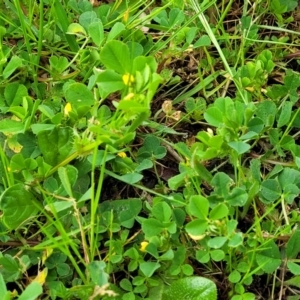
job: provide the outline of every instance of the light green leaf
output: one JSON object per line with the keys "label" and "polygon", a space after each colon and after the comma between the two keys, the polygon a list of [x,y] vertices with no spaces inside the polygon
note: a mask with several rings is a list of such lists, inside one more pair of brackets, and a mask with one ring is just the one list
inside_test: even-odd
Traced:
{"label": "light green leaf", "polygon": [[11,60],[8,63],[3,71],[2,75],[4,79],[10,78],[9,77],[15,70],[21,66],[22,66],[22,59],[17,56],[12,56]]}
{"label": "light green leaf", "polygon": [[85,35],[86,35],[86,31],[85,31],[84,27],[77,23],[73,23],[69,24],[69,25],[67,29],[67,33],[70,34],[75,34],[79,33]]}
{"label": "light green leaf", "polygon": [[40,132],[48,130],[51,130],[55,128],[55,125],[53,124],[32,124],[31,126],[32,132],[36,135],[38,135]]}
{"label": "light green leaf", "polygon": [[167,203],[163,202],[158,202],[160,203],[155,204],[152,209],[152,215],[159,220],[163,222],[167,222],[170,220],[172,213],[172,211],[170,207]]}
{"label": "light green leaf", "polygon": [[38,298],[38,296],[39,296],[43,293],[43,289],[40,283],[36,282],[31,282],[26,288],[24,292],[20,295],[18,299],[21,300],[34,300]]}
{"label": "light green leaf", "polygon": [[218,127],[223,124],[223,115],[222,111],[221,111],[216,107],[209,107],[204,114],[204,117],[207,122],[211,125],[217,127]]}
{"label": "light green leaf", "polygon": [[185,227],[186,232],[190,235],[192,239],[196,240],[201,239],[203,234],[206,232],[208,225],[208,224],[207,220],[201,220],[197,219],[188,223]]}
{"label": "light green leaf", "polygon": [[97,76],[97,78],[96,83],[99,88],[100,95],[104,98],[105,98],[110,94],[117,91],[124,89],[126,87],[123,81],[122,80],[122,76],[114,71],[115,70],[106,70],[102,72]]}
{"label": "light green leaf", "polygon": [[102,20],[98,20],[92,23],[88,26],[88,32],[92,39],[95,44],[99,47],[100,47],[104,40],[104,34],[103,25],[101,21]]}
{"label": "light green leaf", "polygon": [[0,132],[5,133],[22,133],[24,130],[24,124],[21,122],[9,119],[4,119],[0,121]]}
{"label": "light green leaf", "polygon": [[138,173],[130,173],[120,176],[120,180],[128,184],[134,184],[140,181],[143,177],[143,175]]}
{"label": "light green leaf", "polygon": [[299,244],[300,238],[300,231],[298,228],[292,235],[286,245],[286,252],[287,258],[291,259],[296,258],[298,254],[300,251],[300,242]]}
{"label": "light green leaf", "polygon": [[85,85],[81,83],[72,83],[68,85],[66,90],[65,91],[65,96],[67,101],[73,106],[77,108],[77,107],[84,106],[92,106],[95,102],[94,95]]}
{"label": "light green leaf", "polygon": [[217,290],[216,286],[214,282],[206,278],[202,277],[187,277],[189,278],[184,278],[174,281],[165,291],[162,296],[162,300],[178,299],[201,300],[217,300]]}
{"label": "light green leaf", "polygon": [[285,285],[292,286],[296,286],[294,287],[300,288],[300,277],[299,275],[294,277],[293,277],[290,279],[284,282]]}
{"label": "light green leaf", "polygon": [[244,142],[240,141],[231,141],[233,142],[229,142],[228,145],[232,148],[240,155],[246,152],[250,149],[250,145]]}
{"label": "light green leaf", "polygon": [[225,218],[228,214],[229,210],[225,203],[220,203],[212,209],[209,215],[209,219],[214,220],[219,220]]}
{"label": "light green leaf", "polygon": [[73,197],[73,193],[72,188],[76,181],[77,180],[78,172],[76,168],[70,165],[65,166],[67,167],[62,167],[58,168],[58,174],[62,184],[64,188],[70,197]]}
{"label": "light green leaf", "polygon": [[105,262],[101,261],[92,261],[92,262],[88,264],[87,269],[91,278],[92,281],[95,285],[102,286],[106,285],[108,282],[109,276],[105,271],[106,266]]}
{"label": "light green leaf", "polygon": [[87,12],[83,12],[79,17],[79,24],[81,25],[87,30],[90,24],[91,24],[98,21],[97,14],[93,11],[85,11]]}
{"label": "light green leaf", "polygon": [[212,45],[211,44],[211,41],[208,35],[203,35],[194,43],[193,48],[195,49],[199,47],[203,47]]}
{"label": "light green leaf", "polygon": [[8,106],[19,106],[23,101],[23,97],[24,97],[28,96],[28,92],[26,87],[22,84],[20,84],[17,82],[14,82],[7,84],[5,88],[4,93],[5,100]]}
{"label": "light green leaf", "polygon": [[220,236],[212,238],[207,242],[209,243],[207,243],[209,247],[216,249],[220,248],[224,245],[227,240],[227,237],[223,237]]}
{"label": "light green leaf", "polygon": [[142,262],[140,265],[140,269],[143,274],[147,277],[150,278],[158,268],[160,268],[161,265],[157,262]]}
{"label": "light green leaf", "polygon": [[237,187],[232,190],[232,191],[229,195],[225,200],[232,206],[244,206],[248,199],[248,195],[246,191],[241,188]]}
{"label": "light green leaf", "polygon": [[125,26],[124,24],[120,22],[116,22],[111,28],[108,34],[107,38],[107,42],[114,40],[117,36],[119,36],[124,29],[125,31]]}
{"label": "light green leaf", "polygon": [[290,261],[288,263],[287,261],[287,266],[290,272],[294,275],[300,275],[300,265]]}
{"label": "light green leaf", "polygon": [[130,68],[131,64],[130,59],[130,55],[129,50],[127,45],[121,42],[116,40],[112,40],[112,41],[106,43],[103,48],[100,54],[100,57],[103,64],[109,69],[111,69],[121,74],[125,74],[130,72]]}
{"label": "light green leaf", "polygon": [[12,186],[5,190],[2,194],[0,198],[0,207],[2,211],[2,221],[8,228],[13,230],[19,228],[19,226],[23,225],[31,218],[35,216],[39,211],[35,203],[36,200],[32,193],[27,190],[23,184],[19,183]]}
{"label": "light green leaf", "polygon": [[188,206],[188,212],[193,216],[197,217],[197,218],[202,220],[206,220],[208,216],[209,203],[207,199],[204,197],[200,195],[195,195],[191,196]]}
{"label": "light green leaf", "polygon": [[142,230],[144,233],[146,237],[150,237],[155,236],[161,233],[161,232],[164,228],[162,224],[159,220],[152,218],[151,218],[144,220],[142,223]]}
{"label": "light green leaf", "polygon": [[287,124],[290,120],[292,111],[293,103],[289,101],[285,101],[281,109],[281,111],[278,119],[277,126],[279,128]]}

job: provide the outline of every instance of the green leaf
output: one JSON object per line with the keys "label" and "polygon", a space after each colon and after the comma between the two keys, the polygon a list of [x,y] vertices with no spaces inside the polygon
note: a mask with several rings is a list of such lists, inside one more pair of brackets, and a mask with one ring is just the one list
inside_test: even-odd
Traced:
{"label": "green leaf", "polygon": [[202,237],[202,235],[206,232],[208,225],[208,221],[206,220],[194,220],[190,222],[185,226],[185,229],[190,236],[194,239],[196,240]]}
{"label": "green leaf", "polygon": [[231,283],[238,283],[241,279],[241,275],[237,270],[233,270],[229,275],[228,278]]}
{"label": "green leaf", "polygon": [[38,298],[38,296],[39,296],[43,293],[43,289],[40,283],[36,282],[31,282],[26,288],[24,292],[20,295],[18,299],[21,300],[34,300]]}
{"label": "green leaf", "polygon": [[177,8],[172,8],[169,14],[169,26],[173,28],[173,26],[179,25],[185,20],[185,16],[183,11]]}
{"label": "green leaf", "polygon": [[13,230],[19,228],[19,226],[24,225],[30,218],[35,217],[39,210],[35,204],[36,200],[32,193],[27,190],[23,184],[19,183],[12,186],[5,190],[2,194],[0,198],[0,207],[2,211],[2,221],[9,229]]}
{"label": "green leaf", "polygon": [[164,228],[162,223],[158,220],[153,218],[151,218],[144,220],[142,223],[142,231],[144,232],[145,236],[150,237],[155,236],[161,233]]}
{"label": "green leaf", "polygon": [[229,239],[228,244],[229,247],[237,247],[243,244],[243,234],[239,232],[235,234],[234,235],[234,236]]}
{"label": "green leaf", "polygon": [[124,182],[128,184],[134,184],[140,181],[143,177],[143,175],[138,173],[127,173],[129,174],[121,175],[119,179]]}
{"label": "green leaf", "polygon": [[155,204],[152,209],[152,215],[157,219],[162,222],[167,222],[170,220],[172,213],[172,211],[170,207],[167,203],[163,202],[158,202],[160,203]]}
{"label": "green leaf", "polygon": [[288,263],[287,261],[287,266],[290,272],[294,275],[300,275],[300,265],[290,261]]}
{"label": "green leaf", "polygon": [[209,204],[208,200],[204,197],[200,195],[192,195],[189,201],[188,208],[188,212],[193,216],[197,217],[197,218],[202,220],[206,220],[208,215]]}
{"label": "green leaf", "polygon": [[55,128],[51,131],[43,131],[38,134],[38,144],[43,156],[46,163],[52,166],[54,166],[61,162],[68,157],[71,153],[73,149],[73,130],[68,127],[63,127],[59,128]]}
{"label": "green leaf", "polygon": [[126,29],[124,24],[120,22],[116,22],[110,29],[108,34],[107,37],[107,42],[109,42],[117,38],[122,32],[122,31]]}
{"label": "green leaf", "polygon": [[300,288],[300,276],[296,276],[284,282],[284,284],[290,286],[294,286],[298,288]]}
{"label": "green leaf", "polygon": [[99,214],[101,215],[105,212],[109,212],[113,211],[114,213],[114,219],[116,222],[120,222],[121,225],[127,228],[131,228],[132,227],[134,222],[134,218],[139,214],[142,208],[142,203],[141,199],[137,199],[134,198],[130,199],[126,199],[110,201],[106,201],[102,202],[99,208]]}
{"label": "green leaf", "polygon": [[228,214],[229,210],[225,203],[220,203],[212,209],[209,215],[209,219],[214,220],[219,220],[225,218]]}
{"label": "green leaf", "polygon": [[79,17],[79,24],[81,25],[87,30],[89,26],[90,25],[99,20],[97,17],[97,14],[93,11],[85,11],[87,12],[83,12]]}
{"label": "green leaf", "polygon": [[267,202],[267,203],[275,201],[280,197],[281,193],[281,189],[279,184],[277,180],[273,179],[268,179],[261,183],[261,190],[260,194],[262,195],[265,200],[262,199],[262,201]]}
{"label": "green leaf", "polygon": [[22,59],[17,56],[12,56],[11,60],[8,63],[3,71],[2,75],[4,79],[5,79],[9,78],[12,73],[18,68],[22,66]]}
{"label": "green leaf", "polygon": [[248,195],[246,191],[241,188],[237,187],[232,190],[232,191],[229,195],[229,196],[224,199],[232,206],[244,206],[248,199]]}
{"label": "green leaf", "polygon": [[273,273],[280,265],[281,263],[280,251],[279,251],[278,247],[273,240],[269,241],[263,245],[264,249],[260,252],[256,254],[256,260],[258,264],[261,268],[264,271],[269,274]]}
{"label": "green leaf", "polygon": [[211,125],[217,127],[218,127],[223,124],[223,115],[222,111],[221,111],[216,107],[209,107],[204,114],[204,117],[207,122]]}
{"label": "green leaf", "polygon": [[68,19],[69,20],[67,15],[66,10],[63,5],[60,1],[54,1],[53,6],[53,13],[54,11],[55,20],[57,24],[64,34],[67,41],[71,50],[76,53],[79,49],[79,46],[74,36],[67,34],[66,34],[68,29],[69,23]]}
{"label": "green leaf", "polygon": [[125,74],[130,72],[130,68],[131,64],[130,59],[130,53],[127,45],[122,42],[116,40],[112,40],[112,41],[107,42],[104,46],[100,54],[100,58],[102,62],[106,67],[106,68],[111,69],[121,74]]}
{"label": "green leaf", "polygon": [[147,277],[150,278],[158,268],[160,268],[161,265],[157,262],[142,262],[140,265],[140,269],[143,274]]}
{"label": "green leaf", "polygon": [[126,291],[130,291],[129,292],[133,290],[133,288],[131,283],[127,278],[123,278],[120,282],[120,287]]}
{"label": "green leaf", "polygon": [[291,168],[285,167],[278,177],[278,180],[280,184],[281,188],[283,188],[288,185],[293,184],[299,184],[300,182],[300,172],[297,170]]}
{"label": "green leaf", "polygon": [[288,259],[292,259],[297,257],[297,256],[300,251],[300,242],[299,244],[300,238],[300,230],[296,230],[292,235],[286,245],[286,255]]}
{"label": "green leaf", "polygon": [[76,181],[77,180],[78,172],[76,168],[70,165],[65,166],[67,167],[62,167],[58,168],[58,174],[62,184],[67,193],[70,197],[73,197],[73,193],[72,188]]}
{"label": "green leaf", "polygon": [[208,241],[207,245],[212,248],[216,249],[220,248],[224,245],[227,240],[227,237],[215,237],[213,238],[212,238]]}
{"label": "green leaf", "polygon": [[215,187],[215,194],[226,198],[229,194],[229,190],[230,186],[233,182],[233,181],[228,175],[223,172],[218,172],[213,178],[211,182],[214,187]]}
{"label": "green leaf", "polygon": [[81,83],[72,83],[67,86],[67,87],[65,91],[65,95],[66,99],[73,107],[77,108],[81,106],[92,106],[95,102],[94,95],[85,85]]}
{"label": "green leaf", "polygon": [[279,128],[285,125],[287,125],[290,120],[292,111],[293,103],[289,101],[285,101],[283,105],[281,109],[281,110],[277,123],[277,127]]}
{"label": "green leaf", "polygon": [[9,119],[4,119],[0,121],[0,132],[5,133],[22,133],[24,130],[24,124],[21,122]]}
{"label": "green leaf", "polygon": [[69,24],[69,25],[67,29],[67,34],[68,32],[69,36],[73,34],[77,34],[79,33],[83,35],[86,35],[86,31],[83,26],[77,23],[73,23]]}
{"label": "green leaf", "polygon": [[255,117],[251,119],[248,124],[248,130],[251,131],[258,133],[260,133],[264,127],[264,123],[262,119]]}
{"label": "green leaf", "polygon": [[274,119],[277,113],[277,109],[276,105],[273,101],[267,100],[264,101],[259,103],[257,107],[256,113],[257,117],[264,121],[265,126],[272,126],[274,122]]}
{"label": "green leaf", "polygon": [[3,255],[5,256],[0,257],[1,273],[1,274],[6,282],[14,282],[18,280],[21,274],[21,268],[17,262],[13,257],[8,254]]}
{"label": "green leaf", "polygon": [[203,47],[212,45],[211,44],[211,41],[208,35],[203,35],[194,43],[193,48],[195,49],[199,47]]}
{"label": "green leaf", "polygon": [[109,276],[105,271],[106,266],[105,262],[101,261],[92,261],[92,262],[88,264],[87,269],[91,278],[92,282],[96,285],[101,287],[102,286],[106,285],[108,282]]}
{"label": "green leaf", "polygon": [[6,285],[2,274],[0,272],[0,294],[3,295],[7,292]]}
{"label": "green leaf", "polygon": [[251,147],[250,145],[244,142],[240,141],[231,141],[233,142],[229,142],[228,145],[232,148],[240,155],[248,151]]}
{"label": "green leaf", "polygon": [[98,20],[92,23],[88,26],[88,32],[94,43],[99,47],[100,47],[104,40],[104,34],[103,25],[101,21],[101,20],[98,19]]}
{"label": "green leaf", "polygon": [[97,76],[97,78],[96,83],[99,88],[100,95],[104,98],[106,98],[109,94],[125,88],[125,85],[122,79],[122,76],[114,71],[115,70],[106,70],[102,72]]}
{"label": "green leaf", "polygon": [[212,259],[213,260],[217,262],[222,261],[225,257],[225,253],[224,251],[219,249],[214,249],[216,250],[211,250],[210,253],[210,255]]}
{"label": "green leaf", "polygon": [[53,124],[32,124],[31,126],[32,132],[36,135],[38,135],[40,132],[48,130],[53,130],[56,126]]}
{"label": "green leaf", "polygon": [[187,277],[189,278],[184,278],[174,281],[165,291],[162,296],[162,300],[178,299],[201,300],[217,300],[217,290],[216,286],[214,282],[206,278],[202,277]]}

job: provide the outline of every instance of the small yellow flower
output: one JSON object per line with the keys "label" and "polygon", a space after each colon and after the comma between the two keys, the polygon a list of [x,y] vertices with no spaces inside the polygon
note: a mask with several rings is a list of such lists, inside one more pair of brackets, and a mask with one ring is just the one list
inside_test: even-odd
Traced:
{"label": "small yellow flower", "polygon": [[42,285],[44,284],[48,274],[48,270],[49,269],[45,268],[43,270],[38,272],[38,274],[33,280],[33,282],[37,282],[41,284]]}
{"label": "small yellow flower", "polygon": [[128,157],[127,156],[125,152],[124,152],[119,152],[117,155],[122,158]]}
{"label": "small yellow flower", "polygon": [[123,75],[122,78],[123,81],[125,85],[132,86],[130,85],[134,82],[134,78],[133,75],[132,75],[128,73],[127,73]]}
{"label": "small yellow flower", "polygon": [[131,92],[132,93],[130,93],[124,97],[124,100],[131,100],[134,96],[135,94]]}
{"label": "small yellow flower", "polygon": [[129,9],[127,9],[124,14],[123,17],[124,22],[127,23],[128,21],[129,15],[129,11],[130,13]]}
{"label": "small yellow flower", "polygon": [[65,106],[64,111],[64,115],[67,116],[68,116],[70,111],[72,111],[72,107],[70,103],[68,102]]}
{"label": "small yellow flower", "polygon": [[149,243],[147,241],[143,241],[142,243],[141,241],[141,246],[139,250],[142,252],[145,252],[146,251],[146,247],[147,247]]}

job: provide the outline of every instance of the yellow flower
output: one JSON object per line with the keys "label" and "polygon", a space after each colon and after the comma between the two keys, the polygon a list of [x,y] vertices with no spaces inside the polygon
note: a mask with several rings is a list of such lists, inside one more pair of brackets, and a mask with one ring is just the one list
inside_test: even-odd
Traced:
{"label": "yellow flower", "polygon": [[64,111],[64,115],[67,116],[68,116],[70,111],[72,111],[72,107],[70,103],[68,102],[65,106]]}
{"label": "yellow flower", "polygon": [[38,274],[33,280],[33,282],[37,282],[41,284],[42,285],[44,284],[47,277],[48,271],[47,267],[46,269],[45,267],[43,270],[38,272]]}
{"label": "yellow flower", "polygon": [[141,241],[141,246],[139,250],[142,252],[145,252],[146,251],[146,247],[147,247],[149,243],[147,241],[143,241],[142,243]]}
{"label": "yellow flower", "polygon": [[131,74],[127,73],[123,75],[122,78],[123,81],[125,85],[132,86],[130,85],[134,82],[134,78]]}
{"label": "yellow flower", "polygon": [[117,155],[122,158],[128,157],[127,156],[125,152],[124,152],[119,152]]}
{"label": "yellow flower", "polygon": [[136,95],[134,93],[130,93],[124,97],[124,100],[130,100]]}

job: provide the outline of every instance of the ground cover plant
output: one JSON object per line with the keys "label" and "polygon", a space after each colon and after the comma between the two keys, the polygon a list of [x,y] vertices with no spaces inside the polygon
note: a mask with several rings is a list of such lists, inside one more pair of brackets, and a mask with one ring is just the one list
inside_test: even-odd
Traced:
{"label": "ground cover plant", "polygon": [[240,1],[225,0],[215,1],[164,1],[12,0],[3,0],[0,5],[0,299],[151,299],[232,299],[236,300],[267,299],[300,299],[300,232],[299,228],[300,150],[298,143],[300,123],[298,92],[300,86],[299,65],[299,23],[300,9],[297,1],[270,0]]}

